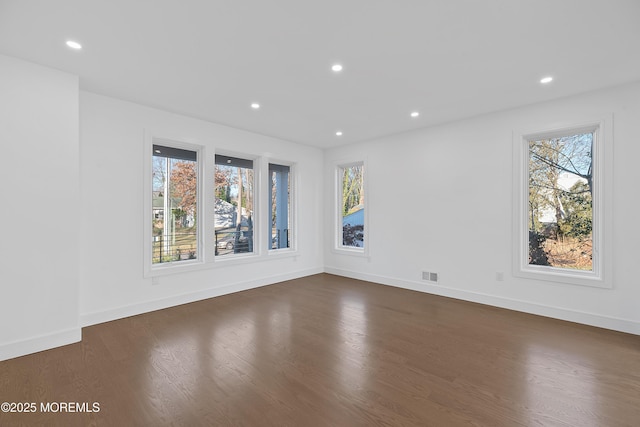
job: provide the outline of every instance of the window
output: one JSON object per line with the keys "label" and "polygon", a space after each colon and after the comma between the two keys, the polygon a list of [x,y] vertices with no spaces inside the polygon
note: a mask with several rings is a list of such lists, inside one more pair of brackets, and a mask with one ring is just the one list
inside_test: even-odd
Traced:
{"label": "window", "polygon": [[151,223],[153,244],[151,260],[152,264],[159,264],[199,259],[197,214],[198,188],[198,173],[197,152],[168,146],[154,144],[152,156],[152,214]]}
{"label": "window", "polygon": [[269,163],[270,199],[270,224],[269,249],[279,249],[290,248],[291,230],[291,193],[290,166],[281,165]]}
{"label": "window", "polygon": [[529,140],[529,225],[528,229],[529,243],[529,264],[576,270],[593,271],[593,180],[592,155],[594,140],[594,132],[580,133],[556,137]]}
{"label": "window", "polygon": [[339,196],[338,205],[338,238],[337,247],[340,249],[355,249],[364,253],[365,243],[366,222],[365,211],[365,196],[364,163],[360,162],[358,163],[338,166],[338,192]]}
{"label": "window", "polygon": [[[293,255],[292,233],[295,205],[291,165],[271,163],[263,159],[225,154],[207,155],[207,147],[148,135],[145,139],[144,182],[143,237],[144,277],[152,278],[182,272],[221,267],[255,261],[259,257]],[[260,199],[262,185],[268,189]]]}
{"label": "window", "polygon": [[254,171],[253,160],[249,160],[240,158],[221,155],[215,155],[215,255],[220,257],[234,254],[254,252]]}
{"label": "window", "polygon": [[516,198],[519,202],[515,212],[514,229],[517,259],[514,273],[520,276],[582,285],[605,286],[605,258],[611,255],[604,244],[610,216],[606,214],[604,205],[605,151],[610,151],[611,140],[607,141],[609,148],[605,150],[603,122],[597,124],[534,134],[522,135],[517,142],[517,163],[521,169],[513,181],[519,183]]}

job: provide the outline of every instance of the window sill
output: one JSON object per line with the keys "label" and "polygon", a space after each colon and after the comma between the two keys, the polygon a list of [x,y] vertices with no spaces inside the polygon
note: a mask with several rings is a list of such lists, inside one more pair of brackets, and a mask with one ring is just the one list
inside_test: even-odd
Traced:
{"label": "window sill", "polygon": [[233,265],[246,264],[258,261],[263,257],[259,254],[255,253],[245,253],[241,254],[234,254],[223,256],[216,256],[211,264],[211,265],[220,267],[225,266]]}
{"label": "window sill", "polygon": [[268,251],[267,256],[268,258],[273,259],[285,258],[296,257],[299,255],[298,251],[292,248],[284,248],[282,249],[272,249]]}
{"label": "window sill", "polygon": [[209,268],[205,262],[199,260],[191,261],[186,260],[184,261],[177,261],[169,263],[157,264],[154,265],[145,272],[144,276],[145,278],[152,277],[158,277],[200,270]]}
{"label": "window sill", "polygon": [[149,278],[178,274],[189,273],[189,272],[233,266],[251,264],[266,261],[289,258],[297,258],[299,254],[298,250],[288,249],[282,249],[278,250],[273,250],[260,254],[239,254],[215,258],[211,261],[207,262],[201,261],[186,261],[167,263],[159,265],[155,265],[145,272],[144,277]]}
{"label": "window sill", "polygon": [[514,272],[514,276],[522,278],[572,285],[608,289],[613,287],[610,282],[606,280],[600,275],[596,275],[595,273],[586,271],[569,271],[557,268],[544,266],[529,266],[518,268]]}
{"label": "window sill", "polygon": [[365,248],[361,248],[336,247],[332,248],[332,252],[339,255],[345,255],[358,257],[369,258],[368,252]]}

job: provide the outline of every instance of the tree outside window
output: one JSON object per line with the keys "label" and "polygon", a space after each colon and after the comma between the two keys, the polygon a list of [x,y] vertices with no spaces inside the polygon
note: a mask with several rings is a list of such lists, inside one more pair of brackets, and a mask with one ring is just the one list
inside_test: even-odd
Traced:
{"label": "tree outside window", "polygon": [[152,172],[152,234],[153,238],[152,253],[152,263],[154,264],[197,259],[198,254],[197,229],[197,152],[158,145],[153,145]]}
{"label": "tree outside window", "polygon": [[593,271],[593,162],[594,132],[587,133],[574,133],[558,137],[534,139],[528,141],[529,155],[529,168],[528,172],[529,188],[529,264],[568,269]]}
{"label": "tree outside window", "polygon": [[290,248],[291,234],[291,166],[269,163],[270,199],[270,221],[269,250]]}
{"label": "tree outside window", "polygon": [[340,204],[341,232],[341,244],[345,247],[364,248],[365,216],[364,202],[365,198],[364,189],[364,165],[361,163],[353,165],[340,167],[339,171],[341,190]]}
{"label": "tree outside window", "polygon": [[215,252],[216,256],[224,256],[233,254],[254,252],[254,172],[252,160],[220,155],[215,155],[215,162]]}

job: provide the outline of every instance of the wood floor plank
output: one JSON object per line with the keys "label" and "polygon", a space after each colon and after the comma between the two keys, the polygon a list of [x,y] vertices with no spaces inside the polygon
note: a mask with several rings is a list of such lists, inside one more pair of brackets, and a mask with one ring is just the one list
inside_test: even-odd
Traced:
{"label": "wood floor plank", "polygon": [[0,363],[0,402],[45,404],[58,402],[99,403],[99,412],[68,412],[0,413],[0,426],[38,425],[59,426],[432,426],[640,426],[640,337],[326,274],[321,274],[84,328],[82,342]]}

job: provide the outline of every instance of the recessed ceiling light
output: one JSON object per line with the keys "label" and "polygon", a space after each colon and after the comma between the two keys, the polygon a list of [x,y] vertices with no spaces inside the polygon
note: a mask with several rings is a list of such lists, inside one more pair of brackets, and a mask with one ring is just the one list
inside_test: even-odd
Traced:
{"label": "recessed ceiling light", "polygon": [[341,131],[337,131],[336,134],[336,136],[342,136],[343,134],[343,132]]}
{"label": "recessed ceiling light", "polygon": [[540,83],[545,84],[547,84],[553,81],[553,77],[549,76],[545,77],[540,80]]}
{"label": "recessed ceiling light", "polygon": [[74,49],[78,50],[82,49],[82,45],[76,41],[68,40],[67,42],[66,40],[66,45],[71,48]]}
{"label": "recessed ceiling light", "polygon": [[419,112],[415,111],[411,113],[410,116],[414,118],[419,116]]}
{"label": "recessed ceiling light", "polygon": [[255,109],[259,109],[260,108],[260,104],[256,103],[252,103],[251,106],[251,108]]}
{"label": "recessed ceiling light", "polygon": [[331,68],[334,72],[338,72],[342,71],[343,67],[341,64],[334,64]]}

